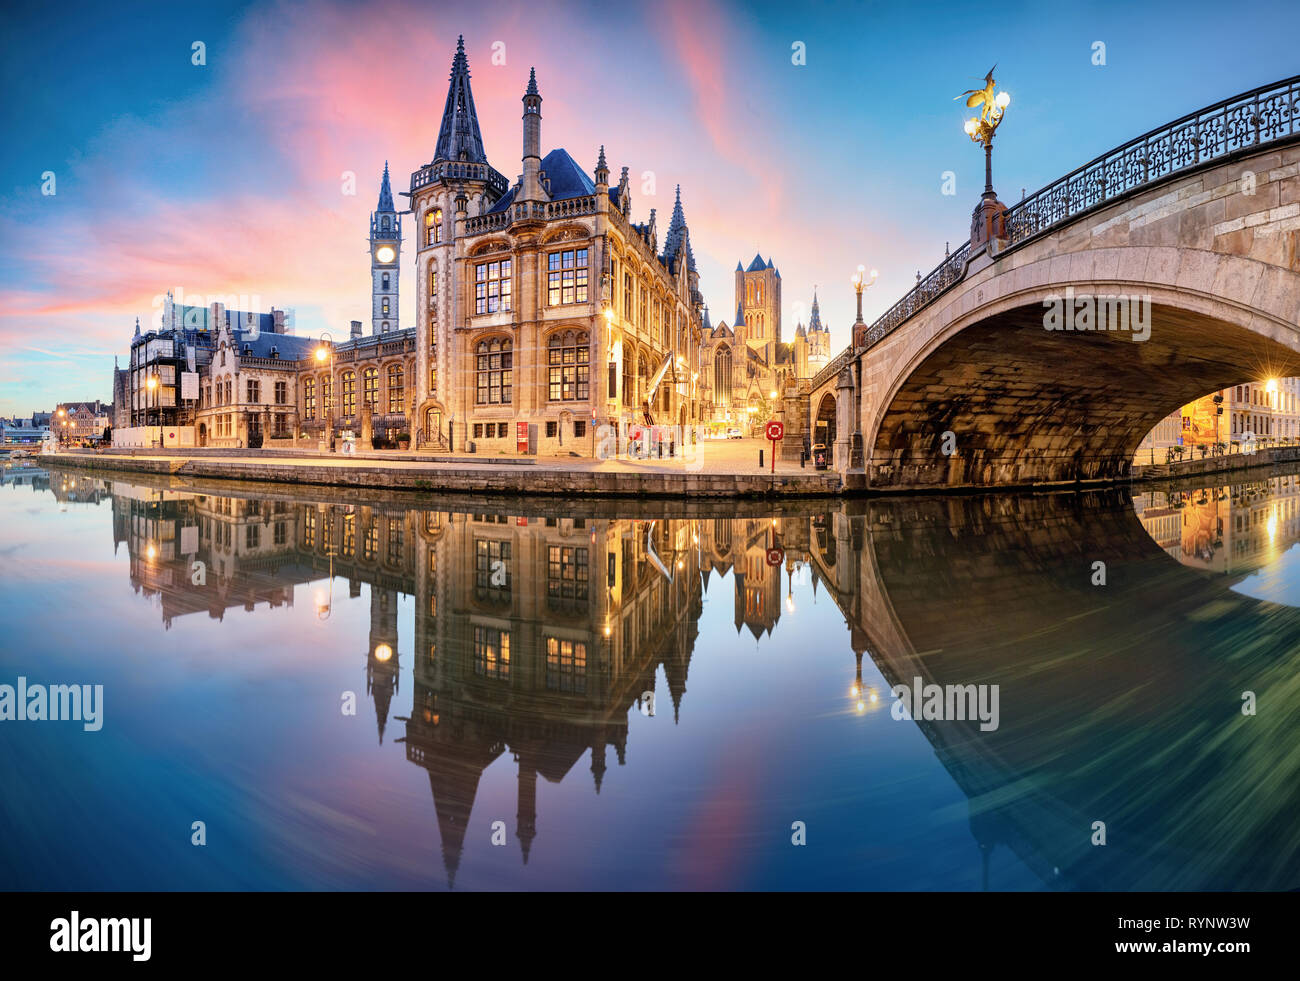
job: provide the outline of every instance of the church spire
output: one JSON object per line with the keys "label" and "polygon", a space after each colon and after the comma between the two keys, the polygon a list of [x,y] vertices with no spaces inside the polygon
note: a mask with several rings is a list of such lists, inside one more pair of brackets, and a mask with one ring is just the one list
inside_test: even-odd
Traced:
{"label": "church spire", "polygon": [[809,332],[816,331],[820,331],[823,329],[820,318],[818,300],[815,286],[814,291],[814,298],[812,304],[810,320],[808,327]]}
{"label": "church spire", "polygon": [[462,35],[458,39],[457,50],[452,63],[449,88],[435,152],[434,160],[466,161],[487,164],[472,94],[468,66]]}
{"label": "church spire", "polygon": [[376,211],[390,213],[395,212],[395,208],[391,188],[388,162],[386,159],[377,207]]}
{"label": "church spire", "polygon": [[688,270],[695,271],[695,262],[689,240],[689,234],[681,202],[680,184],[676,186],[676,199],[665,241],[665,245],[662,260],[666,265],[675,258],[684,243]]}

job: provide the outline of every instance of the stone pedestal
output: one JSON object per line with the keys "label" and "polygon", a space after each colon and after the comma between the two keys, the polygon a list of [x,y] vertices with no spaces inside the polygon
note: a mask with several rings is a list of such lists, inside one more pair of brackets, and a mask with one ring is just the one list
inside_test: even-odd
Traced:
{"label": "stone pedestal", "polygon": [[367,402],[363,402],[360,417],[360,430],[359,443],[363,452],[372,449],[373,425],[373,407]]}
{"label": "stone pedestal", "polygon": [[971,237],[970,242],[972,250],[977,249],[992,240],[1004,240],[1007,236],[1004,217],[1007,207],[997,199],[994,193],[986,192],[972,213]]}

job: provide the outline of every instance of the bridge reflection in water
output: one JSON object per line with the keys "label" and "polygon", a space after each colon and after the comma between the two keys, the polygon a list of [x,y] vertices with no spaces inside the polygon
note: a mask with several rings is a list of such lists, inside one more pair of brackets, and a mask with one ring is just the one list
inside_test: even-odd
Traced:
{"label": "bridge reflection in water", "polygon": [[[127,546],[133,588],[158,600],[165,625],[187,615],[290,605],[304,583],[322,620],[369,592],[370,631],[364,656],[367,690],[381,742],[396,735],[410,763],[427,770],[448,883],[475,849],[465,840],[484,771],[508,754],[517,772],[517,809],[511,834],[526,864],[538,833],[539,781],[573,781],[584,759],[597,794],[610,766],[637,765],[628,747],[629,718],[638,711],[683,716],[692,663],[734,653],[696,647],[705,602],[728,603],[745,648],[774,632],[803,577],[843,614],[844,688],[864,682],[889,709],[889,685],[913,683],[1000,685],[1000,725],[982,732],[977,721],[900,720],[891,725],[919,728],[968,801],[970,830],[984,859],[1006,847],[1049,889],[1142,889],[1295,888],[1300,885],[1300,743],[1300,609],[1248,596],[1243,580],[1282,557],[1299,535],[1296,476],[1282,475],[1253,485],[1171,487],[1133,499],[1119,491],[1066,495],[896,499],[823,505],[706,507],[575,502],[555,513],[554,505],[451,500],[432,510],[381,497],[321,503],[294,489],[109,482],[115,542]],[[399,650],[399,596],[409,595],[415,621],[400,632],[413,646]],[[657,672],[663,669],[669,704],[654,705]],[[1242,714],[1243,692],[1255,693],[1258,714]],[[1106,846],[1090,843],[1097,821],[1106,823]],[[409,684],[410,717],[394,707]],[[56,472],[49,488],[58,497],[68,485]],[[206,583],[194,584],[195,561],[205,564]],[[801,725],[777,712],[769,725]],[[86,477],[72,478],[84,501]]]}

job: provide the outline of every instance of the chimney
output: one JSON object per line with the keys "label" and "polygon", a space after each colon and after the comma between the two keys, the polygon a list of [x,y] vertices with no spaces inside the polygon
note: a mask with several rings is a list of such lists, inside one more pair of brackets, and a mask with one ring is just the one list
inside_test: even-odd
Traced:
{"label": "chimney", "polygon": [[362,322],[360,321],[354,320],[350,322],[351,328],[351,337],[356,338],[360,338],[362,335]]}

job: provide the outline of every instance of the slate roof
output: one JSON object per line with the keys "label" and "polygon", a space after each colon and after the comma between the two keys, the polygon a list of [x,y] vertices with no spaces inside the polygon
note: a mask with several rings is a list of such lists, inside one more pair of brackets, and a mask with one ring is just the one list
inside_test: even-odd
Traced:
{"label": "slate roof", "polygon": [[487,161],[472,95],[468,65],[462,36],[458,40],[457,50],[452,63],[449,87],[435,152],[434,160],[458,160],[462,159],[486,165]]}
{"label": "slate roof", "polygon": [[378,202],[377,211],[382,212],[394,212],[395,208],[391,190],[388,162],[386,160]]}
{"label": "slate roof", "polygon": [[[595,186],[592,181],[565,149],[558,148],[551,151],[541,160],[539,169],[550,182],[550,200],[562,200],[595,194]],[[517,184],[492,206],[488,213],[496,213],[506,210],[512,203],[519,185]],[[610,189],[611,202],[617,203],[617,189]]]}
{"label": "slate roof", "polygon": [[279,360],[294,361],[309,357],[319,342],[316,338],[259,331],[255,337],[251,332],[240,329],[234,332],[237,345],[240,355],[268,359],[272,357],[271,350],[274,346]]}

